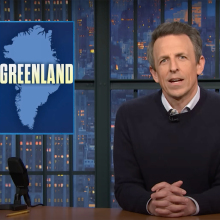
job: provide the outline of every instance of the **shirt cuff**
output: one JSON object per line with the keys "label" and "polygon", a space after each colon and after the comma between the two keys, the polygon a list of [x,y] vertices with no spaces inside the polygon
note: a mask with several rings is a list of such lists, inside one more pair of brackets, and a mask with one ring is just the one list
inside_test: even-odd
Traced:
{"label": "shirt cuff", "polygon": [[152,212],[151,214],[148,208],[148,206],[149,202],[153,199],[150,198],[147,203],[146,205],[146,209],[149,215],[153,215]]}
{"label": "shirt cuff", "polygon": [[187,197],[192,200],[195,204],[196,208],[196,212],[193,214],[192,213],[192,217],[194,215],[197,215],[198,214],[200,209],[198,204],[196,200],[191,197],[185,196],[186,197]]}

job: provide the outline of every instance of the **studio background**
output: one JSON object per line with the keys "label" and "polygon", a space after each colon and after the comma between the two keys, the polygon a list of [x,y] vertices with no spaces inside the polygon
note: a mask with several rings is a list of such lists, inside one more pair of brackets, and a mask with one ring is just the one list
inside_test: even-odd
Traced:
{"label": "studio background", "polygon": [[149,71],[149,63],[147,59],[147,50],[153,30],[161,23],[168,21],[178,21],[187,23],[198,29],[203,41],[203,51],[206,61],[205,70],[199,78],[199,85],[218,93],[220,88],[219,69],[219,18],[220,4],[218,0],[116,0],[62,0],[52,1],[42,0],[38,1],[30,0],[0,0],[0,21],[68,21],[73,20],[75,24],[75,59],[74,64],[75,70],[75,102],[74,135],[63,134],[57,135],[0,135],[0,204],[13,203],[15,188],[8,172],[7,158],[13,156],[21,157],[28,171],[30,183],[29,188],[32,204],[43,203],[48,206],[95,207],[118,207],[114,194],[114,183],[113,160],[112,156],[115,118],[118,107],[125,101],[157,91],[159,87],[153,80]]}

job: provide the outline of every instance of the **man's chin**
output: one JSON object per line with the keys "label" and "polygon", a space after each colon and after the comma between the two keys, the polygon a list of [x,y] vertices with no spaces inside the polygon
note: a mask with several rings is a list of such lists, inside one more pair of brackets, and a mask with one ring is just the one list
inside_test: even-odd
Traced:
{"label": "man's chin", "polygon": [[183,98],[185,94],[180,92],[178,93],[172,93],[168,96],[171,98],[178,101],[182,99]]}

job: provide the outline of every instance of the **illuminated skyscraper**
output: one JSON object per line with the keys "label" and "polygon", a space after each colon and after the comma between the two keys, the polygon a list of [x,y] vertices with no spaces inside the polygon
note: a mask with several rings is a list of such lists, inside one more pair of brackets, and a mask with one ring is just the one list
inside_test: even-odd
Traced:
{"label": "illuminated skyscraper", "polygon": [[18,5],[19,13],[19,21],[41,21],[42,19],[42,5],[41,0],[35,1],[37,0],[21,0]]}
{"label": "illuminated skyscraper", "polygon": [[192,20],[193,24],[197,24],[199,28],[200,26],[201,28],[201,24],[202,8],[202,2],[199,2],[192,5]]}
{"label": "illuminated skyscraper", "polygon": [[68,1],[66,0],[43,0],[41,1],[45,1],[45,12],[44,10],[45,16],[45,20],[48,21],[67,21],[68,19]]}
{"label": "illuminated skyscraper", "polygon": [[29,171],[42,171],[43,167],[43,136],[41,135],[21,135],[20,138],[20,156],[26,167]]}
{"label": "illuminated skyscraper", "polygon": [[0,20],[3,21],[11,21],[9,20],[13,21],[14,19],[14,1],[12,0],[0,0]]}
{"label": "illuminated skyscraper", "polygon": [[69,136],[67,135],[47,135],[47,170],[50,171],[68,171],[69,169]]}
{"label": "illuminated skyscraper", "polygon": [[[15,156],[15,136],[13,135],[0,135],[0,170],[4,171],[8,171],[8,166],[7,159],[10,157]],[[5,203],[10,203],[14,200],[15,188],[14,183],[13,183],[11,178],[10,175],[3,175],[5,176],[0,175],[0,204]]]}

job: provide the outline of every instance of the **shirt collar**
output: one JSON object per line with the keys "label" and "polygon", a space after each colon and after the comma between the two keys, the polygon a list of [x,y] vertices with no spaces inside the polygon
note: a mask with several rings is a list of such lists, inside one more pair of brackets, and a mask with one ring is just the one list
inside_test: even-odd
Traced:
{"label": "shirt collar", "polygon": [[[198,86],[197,92],[190,102],[181,110],[181,113],[189,112],[188,111],[187,107],[188,108],[191,110],[193,109],[199,100],[200,98],[200,87]],[[167,111],[167,112],[171,109],[173,109],[165,97],[163,93],[162,92],[161,100],[164,106]]]}

